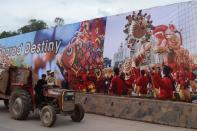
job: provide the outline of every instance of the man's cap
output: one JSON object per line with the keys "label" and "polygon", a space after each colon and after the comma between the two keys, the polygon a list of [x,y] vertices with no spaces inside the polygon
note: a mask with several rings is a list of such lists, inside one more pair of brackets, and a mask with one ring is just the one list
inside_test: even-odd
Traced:
{"label": "man's cap", "polygon": [[47,74],[42,74],[41,78],[42,76],[42,78],[47,76],[45,75]]}

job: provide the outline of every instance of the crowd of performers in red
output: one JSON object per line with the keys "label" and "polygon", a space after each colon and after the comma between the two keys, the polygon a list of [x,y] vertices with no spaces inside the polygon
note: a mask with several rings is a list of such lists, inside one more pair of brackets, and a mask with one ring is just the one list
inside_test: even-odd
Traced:
{"label": "crowd of performers in red", "polygon": [[102,79],[101,80],[97,80],[90,76],[85,75],[79,78],[80,84],[79,82],[76,90],[79,90],[83,92],[92,92],[103,93],[113,95],[129,95],[143,97],[156,97],[154,98],[165,100],[176,99],[184,101],[191,101],[191,94],[196,92],[197,87],[195,81],[196,77],[192,71],[180,69],[179,71],[173,72],[172,68],[168,67],[170,66],[162,65],[164,66],[156,66],[148,69],[144,69],[134,68],[131,70],[131,74],[129,79],[125,79],[125,74],[122,72],[120,72],[119,68],[114,68],[113,71],[113,75],[110,77],[102,77]]}

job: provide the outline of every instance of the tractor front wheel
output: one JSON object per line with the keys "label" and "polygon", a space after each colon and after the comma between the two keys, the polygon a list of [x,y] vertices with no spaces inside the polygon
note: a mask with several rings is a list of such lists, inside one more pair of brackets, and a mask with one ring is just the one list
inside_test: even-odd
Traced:
{"label": "tractor front wheel", "polygon": [[75,104],[75,108],[72,115],[71,116],[72,121],[76,122],[80,122],[84,117],[85,112],[84,109],[81,104]]}
{"label": "tractor front wheel", "polygon": [[56,113],[54,107],[50,106],[44,106],[41,110],[40,117],[41,121],[43,125],[43,126],[48,127],[49,127],[53,126],[56,120]]}

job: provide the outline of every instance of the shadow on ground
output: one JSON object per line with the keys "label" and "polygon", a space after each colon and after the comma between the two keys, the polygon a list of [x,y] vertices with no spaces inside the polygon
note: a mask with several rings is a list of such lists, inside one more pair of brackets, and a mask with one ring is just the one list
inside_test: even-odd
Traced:
{"label": "shadow on ground", "polygon": [[5,108],[7,107],[1,106],[0,107],[0,112],[9,112],[8,109]]}

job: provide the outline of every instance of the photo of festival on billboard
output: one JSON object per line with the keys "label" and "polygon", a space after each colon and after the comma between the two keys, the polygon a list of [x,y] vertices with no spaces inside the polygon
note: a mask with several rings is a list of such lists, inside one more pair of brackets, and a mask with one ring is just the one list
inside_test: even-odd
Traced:
{"label": "photo of festival on billboard", "polygon": [[[143,10],[135,11],[121,15],[113,16],[107,18],[106,31],[104,47],[104,53],[106,72],[106,76],[112,78],[113,67],[117,67],[126,87],[115,93],[120,94],[122,93],[145,97],[149,96],[161,99],[176,99],[184,101],[191,101],[192,94],[195,94],[197,88],[195,80],[196,66],[196,53],[197,49],[195,46],[196,38],[194,31],[188,31],[196,25],[190,21],[184,21],[188,15],[192,17],[192,13],[186,10],[190,3],[181,4],[177,4]],[[169,79],[165,79],[166,75]],[[109,48],[113,45],[114,48]],[[160,78],[163,77],[163,80]],[[170,89],[170,85],[172,85]]]}

